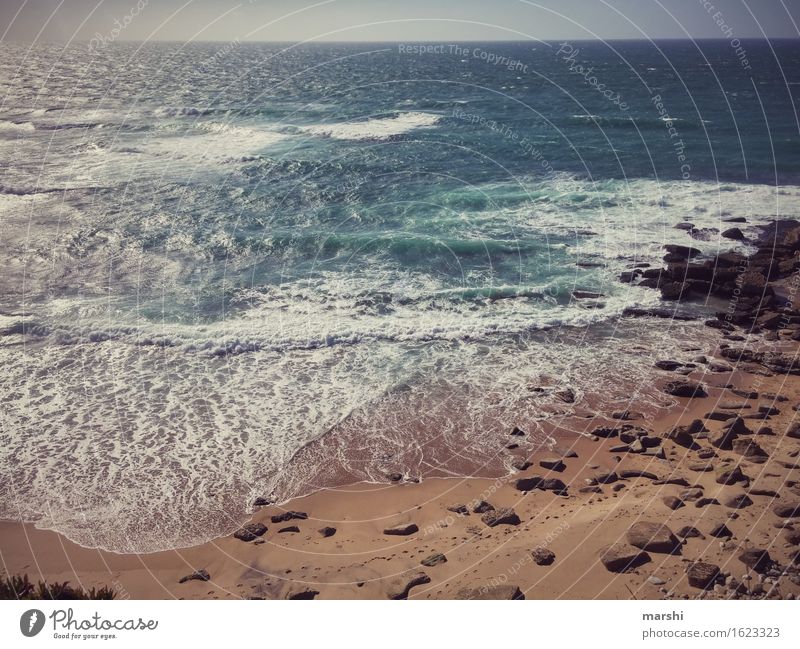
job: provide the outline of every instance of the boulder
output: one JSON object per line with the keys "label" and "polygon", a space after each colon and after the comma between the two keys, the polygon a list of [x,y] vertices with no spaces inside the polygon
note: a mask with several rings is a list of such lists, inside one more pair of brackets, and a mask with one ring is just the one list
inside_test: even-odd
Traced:
{"label": "boulder", "polygon": [[541,566],[550,565],[554,562],[555,558],[555,554],[549,549],[539,547],[534,549],[531,554],[533,559],[536,564]]}
{"label": "boulder", "polygon": [[749,506],[753,504],[753,502],[746,493],[738,493],[724,498],[723,503],[728,507],[736,509],[741,509]]}
{"label": "boulder", "polygon": [[554,393],[554,396],[564,403],[570,404],[574,403],[576,399],[576,395],[573,389],[569,388],[565,388]]}
{"label": "boulder", "polygon": [[550,478],[542,480],[539,486],[540,489],[548,491],[552,491],[558,494],[562,495],[566,495],[567,490],[567,486],[562,480],[555,478]]}
{"label": "boulder", "polygon": [[718,566],[713,564],[699,561],[696,561],[689,565],[686,572],[689,585],[695,588],[706,590],[713,588],[715,584],[720,576],[720,571]]}
{"label": "boulder", "polygon": [[684,365],[678,361],[672,360],[659,360],[654,363],[654,366],[659,369],[667,371],[674,371],[682,367]]}
{"label": "boulder", "polygon": [[670,429],[664,433],[664,438],[673,442],[683,447],[690,448],[695,444],[694,439],[691,434],[687,432],[686,427],[678,426]]}
{"label": "boulder", "polygon": [[800,502],[795,502],[793,503],[776,505],[773,509],[773,513],[781,518],[791,518],[800,517]]}
{"label": "boulder", "polygon": [[695,248],[677,244],[666,244],[662,247],[666,252],[682,259],[689,259],[701,255],[701,251]]}
{"label": "boulder", "polygon": [[566,467],[565,463],[559,458],[546,458],[539,461],[539,466],[546,469],[553,471],[560,472],[564,471]]}
{"label": "boulder", "polygon": [[732,450],[735,452],[748,458],[751,462],[762,461],[768,457],[768,454],[757,443],[750,439],[744,438],[739,438],[732,441]]}
{"label": "boulder", "polygon": [[198,569],[190,574],[180,578],[178,583],[184,583],[188,581],[194,580],[203,581],[209,581],[210,577],[209,573],[204,569]]}
{"label": "boulder", "polygon": [[460,515],[465,516],[469,515],[469,510],[465,504],[454,504],[447,507],[446,509],[451,512],[456,513]]}
{"label": "boulder", "polygon": [[325,538],[328,538],[336,534],[337,529],[333,527],[326,526],[319,529],[318,531],[321,536]]}
{"label": "boulder", "polygon": [[723,429],[709,434],[708,440],[713,447],[723,450],[731,450],[733,441],[737,438],[737,434],[727,429]]}
{"label": "boulder", "polygon": [[491,528],[501,524],[512,525],[517,525],[521,522],[518,516],[512,508],[502,508],[501,509],[485,512],[481,517],[482,522]]}
{"label": "boulder", "polygon": [[697,538],[704,539],[705,537],[698,529],[692,526],[684,526],[677,532],[677,536],[684,539],[691,538]]}
{"label": "boulder", "polygon": [[234,537],[245,542],[250,542],[263,535],[267,531],[267,527],[260,523],[256,522],[251,522],[244,525],[234,533]]}
{"label": "boulder", "polygon": [[716,538],[729,538],[733,536],[733,534],[731,531],[724,523],[720,523],[712,528],[709,533],[712,536]]}
{"label": "boulder", "polygon": [[628,530],[626,537],[629,544],[640,549],[651,552],[667,553],[671,553],[680,547],[680,542],[668,527],[660,523],[652,522],[640,521],[633,524]]}
{"label": "boulder", "polygon": [[744,239],[745,237],[744,233],[737,227],[733,227],[722,232],[721,235],[722,237],[734,240],[740,241]]}
{"label": "boulder", "polygon": [[765,573],[772,567],[773,562],[767,550],[751,548],[741,552],[737,558],[749,568],[758,573]]}
{"label": "boulder", "polygon": [[667,507],[673,510],[676,510],[684,506],[684,502],[681,499],[674,496],[665,496],[662,500]]}
{"label": "boulder", "polygon": [[608,571],[618,573],[626,572],[634,569],[650,561],[650,556],[645,552],[631,546],[625,543],[618,542],[610,546],[605,547],[600,550],[599,555],[600,561]]}
{"label": "boulder", "polygon": [[407,599],[411,589],[416,586],[430,583],[431,579],[425,572],[419,572],[412,575],[408,580],[398,580],[392,584],[387,593],[388,600],[403,600]]}
{"label": "boulder", "polygon": [[275,524],[292,520],[306,520],[308,517],[307,513],[303,512],[295,511],[285,511],[280,514],[271,516],[271,522]]}
{"label": "boulder", "polygon": [[616,411],[612,412],[612,418],[614,419],[626,421],[645,418],[643,414],[635,411],[624,410],[622,411]]}
{"label": "boulder", "polygon": [[703,384],[687,380],[676,380],[668,382],[663,388],[663,391],[673,396],[685,398],[703,398],[709,396]]}
{"label": "boulder", "polygon": [[385,535],[400,536],[407,536],[415,533],[419,531],[419,529],[417,525],[413,523],[405,523],[392,527],[384,529],[383,532]]}
{"label": "boulder", "polygon": [[488,501],[481,500],[474,505],[472,510],[474,514],[475,513],[482,514],[495,509],[494,506],[487,502]]}
{"label": "boulder", "polygon": [[542,478],[537,476],[526,478],[521,478],[515,481],[515,488],[520,491],[527,492],[537,489],[541,488],[542,482]]}
{"label": "boulder", "polygon": [[749,482],[749,479],[742,472],[738,465],[731,467],[722,467],[717,471],[716,480],[717,484],[732,485],[738,482]]}
{"label": "boulder", "polygon": [[658,479],[656,475],[650,472],[640,470],[636,470],[626,469],[618,472],[619,477],[624,479],[643,478],[652,480],[656,480]]}
{"label": "boulder", "polygon": [[299,533],[300,531],[299,527],[295,525],[291,525],[278,529],[278,533]]}
{"label": "boulder", "polygon": [[596,473],[591,479],[593,484],[610,484],[616,482],[619,478],[618,473],[611,471]]}
{"label": "boulder", "polygon": [[285,600],[313,600],[320,592],[307,586],[297,586],[289,589],[285,596]]}
{"label": "boulder", "polygon": [[497,586],[486,586],[474,589],[463,589],[456,594],[455,599],[460,600],[525,600],[524,595],[518,586],[514,585],[499,585]]}

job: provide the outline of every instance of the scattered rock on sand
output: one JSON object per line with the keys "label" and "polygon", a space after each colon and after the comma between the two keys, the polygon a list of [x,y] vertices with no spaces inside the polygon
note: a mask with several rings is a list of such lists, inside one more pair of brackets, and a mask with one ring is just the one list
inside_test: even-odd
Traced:
{"label": "scattered rock on sand", "polygon": [[558,472],[562,472],[567,468],[563,461],[559,458],[546,458],[539,461],[539,466],[543,468]]}
{"label": "scattered rock on sand", "polygon": [[686,572],[689,585],[695,588],[706,590],[712,588],[717,581],[720,575],[719,567],[714,564],[699,561],[695,561],[688,567]]}
{"label": "scattered rock on sand", "polygon": [[534,562],[538,565],[543,566],[550,565],[554,562],[555,558],[555,553],[548,549],[539,547],[541,548],[536,548],[531,552]]}
{"label": "scattered rock on sand", "polygon": [[402,536],[407,536],[415,533],[419,531],[419,529],[417,525],[413,523],[405,523],[407,524],[402,524],[392,527],[384,529],[383,532],[385,535]]}
{"label": "scattered rock on sand", "polygon": [[465,589],[461,590],[456,594],[455,599],[460,600],[525,600],[524,595],[518,586],[514,585],[501,585],[497,586],[489,586],[473,589]]}
{"label": "scattered rock on sand", "polygon": [[793,502],[795,503],[777,505],[773,508],[773,512],[780,518],[789,518],[800,517],[800,502]]}
{"label": "scattered rock on sand", "polygon": [[726,497],[723,501],[725,506],[736,509],[741,509],[749,506],[753,504],[753,501],[744,493],[739,493]]}
{"label": "scattered rock on sand", "polygon": [[697,538],[704,539],[705,537],[698,529],[692,526],[684,526],[678,531],[677,536],[684,539],[691,538]]}
{"label": "scattered rock on sand", "polygon": [[521,522],[518,516],[512,508],[502,508],[501,509],[485,512],[481,517],[481,519],[487,526],[492,527],[503,524],[512,525],[517,525]]}
{"label": "scattered rock on sand", "polygon": [[210,577],[209,573],[204,569],[198,569],[190,574],[180,578],[178,583],[184,583],[188,581],[194,580],[203,581],[209,581]]}
{"label": "scattered rock on sand", "polygon": [[773,562],[767,550],[751,548],[741,552],[737,558],[751,569],[758,573],[764,573],[772,566]]}
{"label": "scattered rock on sand", "polygon": [[322,528],[317,531],[325,538],[333,536],[337,532],[336,528],[327,526]]}
{"label": "scattered rock on sand", "polygon": [[620,573],[632,570],[650,561],[650,556],[646,553],[623,542],[619,542],[601,549],[599,553],[599,558],[604,567],[611,572],[615,572]]}
{"label": "scattered rock on sand", "polygon": [[729,528],[723,523],[721,523],[713,527],[709,534],[716,538],[729,538],[733,536],[733,534]]}
{"label": "scattered rock on sand", "polygon": [[441,553],[435,553],[421,560],[421,564],[427,567],[433,567],[447,562],[447,559],[445,555]]}
{"label": "scattered rock on sand", "polygon": [[260,523],[255,522],[251,522],[244,525],[234,533],[234,537],[245,542],[250,542],[263,535],[267,531],[267,527]]}
{"label": "scattered rock on sand", "polygon": [[663,391],[673,396],[685,398],[704,398],[708,396],[705,386],[699,383],[687,380],[677,380],[668,382],[663,388]]}
{"label": "scattered rock on sand", "polygon": [[303,512],[295,511],[285,511],[280,514],[271,516],[271,522],[275,524],[292,520],[306,520],[308,517],[307,513]]}
{"label": "scattered rock on sand", "polygon": [[407,580],[398,580],[392,584],[387,593],[387,597],[392,600],[402,600],[407,599],[411,589],[416,586],[430,583],[431,579],[425,572],[418,572]]}
{"label": "scattered rock on sand", "polygon": [[680,542],[668,527],[660,523],[653,522],[639,521],[630,526],[626,535],[627,540],[630,545],[649,552],[671,553],[680,547]]}

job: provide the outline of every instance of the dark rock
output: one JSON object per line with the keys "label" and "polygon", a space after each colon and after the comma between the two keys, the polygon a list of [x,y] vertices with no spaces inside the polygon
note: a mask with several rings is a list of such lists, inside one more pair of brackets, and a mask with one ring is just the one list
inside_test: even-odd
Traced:
{"label": "dark rock", "polygon": [[697,499],[695,503],[695,508],[700,508],[711,505],[720,505],[719,501],[715,498],[709,497],[702,497]]}
{"label": "dark rock", "polygon": [[627,544],[619,542],[601,549],[599,553],[599,557],[601,562],[608,571],[618,573],[626,572],[634,569],[650,561],[650,557],[647,553],[642,551]]}
{"label": "dark rock", "polygon": [[598,427],[591,433],[597,437],[606,438],[611,438],[619,436],[620,428]]}
{"label": "dark rock", "polygon": [[493,527],[503,524],[510,525],[517,525],[521,522],[517,514],[510,508],[502,508],[500,509],[486,512],[481,517],[482,522],[488,526]]}
{"label": "dark rock", "polygon": [[530,461],[523,459],[519,459],[512,462],[512,467],[517,471],[525,471],[533,465]]}
{"label": "dark rock", "polygon": [[742,472],[738,465],[731,467],[723,467],[718,470],[716,477],[716,482],[719,484],[728,485],[732,485],[738,482],[749,482],[749,479]]}
{"label": "dark rock", "polygon": [[793,503],[776,505],[773,509],[773,511],[779,518],[791,518],[800,517],[800,502],[795,502]]}
{"label": "dark rock", "polygon": [[676,510],[684,506],[684,502],[680,499],[674,496],[665,496],[662,500],[667,507],[673,510]]}
{"label": "dark rock", "polygon": [[285,600],[314,600],[318,594],[319,596],[319,591],[306,586],[299,586],[290,589],[285,596]]}
{"label": "dark rock", "polygon": [[662,247],[669,253],[675,255],[683,259],[688,259],[702,254],[700,250],[692,247],[675,244],[666,244]]}
{"label": "dark rock", "polygon": [[690,526],[684,526],[678,531],[677,536],[684,539],[691,538],[697,538],[704,539],[705,537],[697,528]]}
{"label": "dark rock", "polygon": [[411,589],[416,586],[430,583],[431,579],[425,572],[418,572],[405,582],[396,582],[389,590],[387,594],[388,598],[392,600],[403,600],[407,599]]}
{"label": "dark rock", "polygon": [[733,534],[729,528],[723,523],[721,523],[713,527],[709,534],[716,538],[729,538],[733,536]]}
{"label": "dark rock", "polygon": [[741,552],[737,558],[749,568],[758,573],[766,573],[772,567],[773,562],[767,550],[751,548]]}
{"label": "dark rock", "polygon": [[465,516],[469,515],[469,511],[466,505],[462,504],[455,504],[447,507],[446,509],[451,512],[459,514]]}
{"label": "dark rock", "polygon": [[732,450],[737,453],[746,457],[753,462],[762,461],[768,457],[768,454],[757,444],[753,440],[745,438],[734,439],[732,443]]}
{"label": "dark rock", "polygon": [[709,434],[708,439],[712,446],[722,450],[731,450],[733,441],[736,439],[737,435],[730,430],[723,429]]}
{"label": "dark rock", "polygon": [[526,435],[526,433],[521,429],[517,427],[514,427],[510,434],[512,436],[518,437],[522,437]]}
{"label": "dark rock", "polygon": [[306,520],[308,517],[307,513],[303,512],[293,511],[285,511],[280,514],[271,516],[271,521],[275,524],[292,520]]}
{"label": "dark rock", "polygon": [[722,237],[734,240],[738,240],[740,241],[745,238],[744,233],[738,228],[734,227],[724,231],[721,234]]}
{"label": "dark rock", "polygon": [[526,492],[541,488],[542,478],[537,476],[535,476],[528,478],[522,478],[518,479],[515,483],[515,488],[520,491]]}
{"label": "dark rock", "polygon": [[695,588],[706,590],[713,588],[720,576],[720,571],[718,566],[706,562],[694,561],[687,569],[687,577],[689,585]]}
{"label": "dark rock", "polygon": [[636,470],[621,470],[618,475],[621,478],[625,479],[642,478],[653,480],[657,480],[658,479],[656,475],[652,473],[646,471]]}
{"label": "dark rock", "polygon": [[300,531],[299,527],[295,525],[290,525],[292,526],[288,526],[278,529],[278,533],[299,533]]}
{"label": "dark rock", "polygon": [[336,534],[336,528],[327,526],[319,529],[318,531],[321,536],[325,538],[328,538]]}
{"label": "dark rock", "polygon": [[562,390],[556,391],[554,394],[558,399],[565,403],[571,404],[575,402],[576,396],[574,390],[567,388]]}
{"label": "dark rock", "polygon": [[536,548],[532,551],[532,555],[533,559],[536,564],[541,566],[550,565],[554,562],[555,558],[555,554],[550,550],[545,548]]}
{"label": "dark rock", "polygon": [[543,468],[558,472],[562,472],[567,468],[563,461],[559,458],[546,458],[539,461],[539,466]]}
{"label": "dark rock", "polygon": [[519,587],[515,585],[501,585],[499,586],[487,586],[475,589],[463,589],[456,594],[455,599],[460,600],[524,600],[525,598]]}
{"label": "dark rock", "polygon": [[629,544],[646,551],[665,553],[672,553],[680,546],[680,542],[668,527],[660,523],[640,521],[633,524],[628,530],[626,537]]}
{"label": "dark rock", "polygon": [[253,505],[255,507],[259,507],[271,505],[273,501],[271,499],[263,497],[258,497],[254,500]]}
{"label": "dark rock", "polygon": [[415,533],[419,531],[419,529],[417,525],[413,523],[405,523],[407,524],[402,524],[392,527],[384,529],[383,532],[385,535],[402,536],[407,536]]}
{"label": "dark rock", "polygon": [[749,498],[747,494],[739,493],[725,498],[724,501],[725,506],[736,509],[741,509],[749,506],[753,504],[753,501]]}
{"label": "dark rock", "polygon": [[192,580],[205,581],[209,581],[210,577],[209,573],[204,569],[198,569],[190,574],[180,578],[178,583],[184,583]]}
{"label": "dark rock", "polygon": [[263,535],[267,531],[267,527],[260,523],[252,522],[244,525],[234,533],[234,537],[245,542],[250,542]]}
{"label": "dark rock", "polygon": [[433,567],[447,562],[447,559],[445,555],[441,553],[434,553],[421,561],[421,564],[427,567]]}
{"label": "dark rock", "polygon": [[619,478],[618,473],[611,471],[601,472],[594,475],[591,479],[594,484],[610,484],[616,482]]}
{"label": "dark rock", "polygon": [[708,396],[705,388],[702,384],[686,380],[677,380],[668,382],[664,387],[663,391],[673,396],[687,398],[703,398]]}
{"label": "dark rock", "polygon": [[654,366],[661,370],[670,371],[674,371],[678,369],[684,365],[678,361],[670,360],[659,360],[654,363]]}

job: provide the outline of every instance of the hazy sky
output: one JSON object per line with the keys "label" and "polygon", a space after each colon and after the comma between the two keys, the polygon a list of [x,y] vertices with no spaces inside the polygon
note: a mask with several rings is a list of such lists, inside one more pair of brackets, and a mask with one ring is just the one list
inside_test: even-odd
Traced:
{"label": "hazy sky", "polygon": [[523,0],[232,0],[0,0],[0,34],[4,40],[23,41],[41,40],[46,41],[88,40],[99,35],[120,40],[231,40],[292,41],[315,40],[362,41],[477,40],[541,38],[686,38],[687,34],[694,38],[799,37],[800,0]]}

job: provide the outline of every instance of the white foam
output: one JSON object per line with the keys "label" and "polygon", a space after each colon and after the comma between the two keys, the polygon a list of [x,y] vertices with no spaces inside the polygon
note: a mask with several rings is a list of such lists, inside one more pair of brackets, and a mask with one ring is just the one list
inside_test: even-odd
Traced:
{"label": "white foam", "polygon": [[393,117],[386,117],[364,120],[317,125],[302,127],[302,131],[312,135],[347,140],[381,140],[407,133],[420,128],[428,128],[437,124],[440,119],[439,115],[421,112],[405,112]]}

